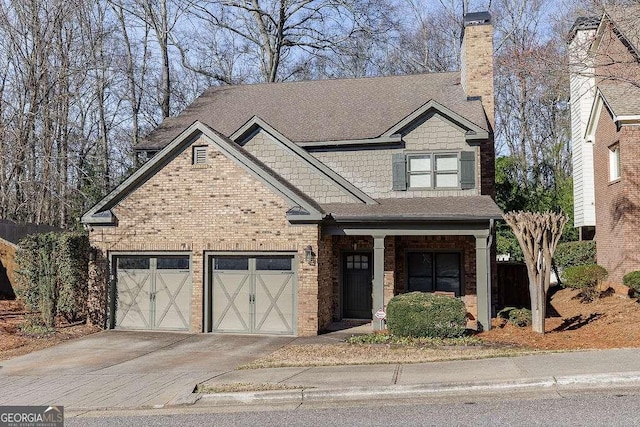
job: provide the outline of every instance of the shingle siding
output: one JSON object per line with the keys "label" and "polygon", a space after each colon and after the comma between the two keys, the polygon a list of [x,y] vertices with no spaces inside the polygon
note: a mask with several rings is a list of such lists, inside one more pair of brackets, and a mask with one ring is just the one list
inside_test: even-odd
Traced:
{"label": "shingle siding", "polygon": [[334,183],[306,162],[298,155],[272,139],[273,138],[263,131],[258,131],[250,140],[245,143],[244,148],[259,160],[313,199],[319,203],[345,203],[355,201]]}
{"label": "shingle siding", "polygon": [[438,114],[432,114],[403,136],[404,148],[394,148],[350,149],[311,151],[314,156],[373,198],[439,197],[446,196],[467,196],[480,194],[479,188],[481,180],[481,171],[479,157],[476,164],[477,183],[476,188],[468,190],[416,190],[396,191],[392,189],[393,180],[392,163],[394,154],[415,151],[475,151],[478,157],[480,150],[476,147],[472,147],[466,142],[464,132]]}

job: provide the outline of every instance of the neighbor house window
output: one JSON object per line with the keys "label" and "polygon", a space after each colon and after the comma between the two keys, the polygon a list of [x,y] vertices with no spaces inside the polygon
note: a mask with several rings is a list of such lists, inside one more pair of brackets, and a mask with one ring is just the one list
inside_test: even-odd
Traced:
{"label": "neighbor house window", "polygon": [[461,257],[460,253],[427,252],[412,252],[407,255],[408,291],[436,292],[434,291],[453,292],[457,296],[461,296]]}
{"label": "neighbor house window", "polygon": [[193,164],[195,165],[202,164],[206,164],[207,162],[207,147],[205,146],[195,146],[197,147],[193,147]]}
{"label": "neighbor house window", "polygon": [[407,156],[408,162],[407,172],[408,174],[408,186],[411,188],[455,188],[459,187],[459,162],[457,153],[433,154],[413,154]]}
{"label": "neighbor house window", "polygon": [[620,161],[620,151],[619,144],[610,147],[609,155],[609,160],[610,168],[609,166],[610,176],[610,182],[621,178]]}

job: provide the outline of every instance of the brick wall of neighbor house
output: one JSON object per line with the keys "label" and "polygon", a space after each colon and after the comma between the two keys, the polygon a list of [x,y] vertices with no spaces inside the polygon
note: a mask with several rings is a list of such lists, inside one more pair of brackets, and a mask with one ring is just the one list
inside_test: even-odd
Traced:
{"label": "brick wall of neighbor house", "polygon": [[416,250],[460,251],[462,255],[463,281],[464,294],[463,298],[468,311],[474,318],[477,316],[477,307],[475,263],[475,237],[471,236],[399,236],[396,241],[396,278],[395,283],[396,293],[408,292],[406,262],[408,252]]}
{"label": "brick wall of neighbor house", "polygon": [[[597,235],[597,262],[609,271],[608,281],[612,284],[620,284],[625,273],[640,269],[640,242],[637,238],[637,231],[640,227],[640,126],[624,126],[619,132],[605,107],[603,108],[599,119],[594,150],[594,159]],[[609,172],[609,146],[619,143],[620,153],[621,179],[611,182]]]}
{"label": "brick wall of neighbor house", "polygon": [[305,162],[296,154],[284,147],[280,143],[275,141],[265,131],[260,131],[244,144],[244,148],[261,161],[289,182],[293,183],[306,194],[319,203],[347,203],[355,201],[346,193],[320,173]]}
{"label": "brick wall of neighbor house", "polygon": [[[493,186],[490,180],[486,180],[486,174],[481,176],[481,168],[478,148],[470,146],[465,139],[464,132],[436,113],[425,116],[426,120],[416,126],[403,136],[405,147],[396,149],[384,148],[365,150],[361,148],[329,150],[310,150],[311,154],[373,198],[437,197],[448,196],[465,196],[481,194],[478,188],[467,190],[417,190],[397,191],[392,190],[392,154],[411,151],[476,151],[478,159],[476,163],[477,181],[482,185]],[[484,162],[488,159],[483,157]]]}
{"label": "brick wall of neighbor house", "polygon": [[[191,321],[191,330],[198,333],[202,328],[204,251],[297,251],[299,255],[297,313],[298,335],[316,335],[318,327],[318,267],[304,262],[304,249],[308,244],[317,249],[318,227],[314,225],[293,226],[286,221],[285,213],[290,207],[267,187],[221,153],[211,144],[208,151],[208,164],[192,166],[192,147],[187,147],[158,172],[112,209],[119,221],[116,227],[92,227],[90,233],[91,244],[106,254],[110,251],[183,251],[191,254],[193,266],[193,283]],[[93,284],[92,293],[103,294],[106,280]],[[192,145],[207,145],[206,138],[201,138]],[[101,304],[100,299],[96,298],[97,304]]]}
{"label": "brick wall of neighbor house", "polygon": [[637,82],[640,77],[640,68],[636,59],[617,35],[610,21],[604,31],[595,56],[596,71],[595,72],[597,84],[612,80]]}

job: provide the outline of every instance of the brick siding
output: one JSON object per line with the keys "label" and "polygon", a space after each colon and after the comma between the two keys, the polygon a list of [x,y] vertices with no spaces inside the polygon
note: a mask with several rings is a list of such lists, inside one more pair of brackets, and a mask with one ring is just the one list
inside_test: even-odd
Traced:
{"label": "brick siding", "polygon": [[[182,251],[191,254],[193,273],[191,316],[191,332],[202,331],[204,251],[293,251],[298,253],[298,296],[297,313],[298,335],[315,335],[318,329],[318,267],[302,262],[306,245],[317,247],[318,227],[314,225],[295,226],[288,223],[285,212],[290,208],[284,200],[251,175],[220,152],[203,137],[192,145],[208,145],[208,165],[192,165],[192,149],[188,146],[153,176],[112,209],[118,219],[117,227],[91,227],[90,238],[93,246],[99,249],[103,257],[114,251]],[[91,288],[93,312],[104,311],[105,303],[101,295],[106,295],[106,278],[96,273],[100,280],[92,280]],[[94,321],[99,324],[104,320],[94,317]]]}

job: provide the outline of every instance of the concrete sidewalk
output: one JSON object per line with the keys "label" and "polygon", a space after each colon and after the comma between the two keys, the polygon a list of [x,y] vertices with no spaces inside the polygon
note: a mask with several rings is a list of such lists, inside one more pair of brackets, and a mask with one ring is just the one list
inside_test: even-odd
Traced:
{"label": "concrete sidewalk", "polygon": [[196,403],[200,405],[225,405],[276,402],[297,402],[319,400],[387,398],[407,398],[433,395],[439,393],[465,393],[529,390],[544,388],[567,389],[639,386],[640,379],[640,351],[636,349],[616,349],[561,353],[549,353],[523,356],[475,360],[396,365],[369,365],[301,368],[279,368],[233,371],[218,376],[203,383],[210,386],[235,383],[264,384],[284,384],[299,389],[253,392],[222,393],[186,396],[182,403]]}

